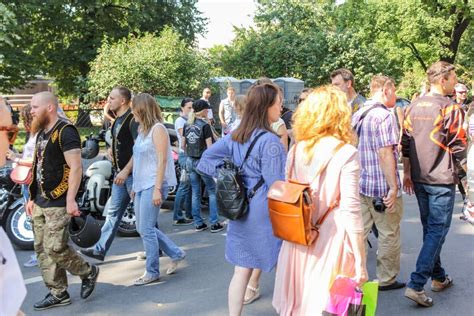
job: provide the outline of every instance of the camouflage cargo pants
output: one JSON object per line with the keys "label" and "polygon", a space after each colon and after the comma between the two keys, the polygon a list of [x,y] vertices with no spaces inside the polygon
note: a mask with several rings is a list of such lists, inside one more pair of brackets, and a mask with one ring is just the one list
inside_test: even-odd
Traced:
{"label": "camouflage cargo pants", "polygon": [[67,289],[67,278],[66,271],[83,278],[90,274],[91,270],[91,266],[68,245],[69,234],[68,233],[68,226],[70,219],[65,207],[61,207],[41,208],[35,204],[33,212],[34,245],[42,275],[45,284],[53,295],[58,295]]}

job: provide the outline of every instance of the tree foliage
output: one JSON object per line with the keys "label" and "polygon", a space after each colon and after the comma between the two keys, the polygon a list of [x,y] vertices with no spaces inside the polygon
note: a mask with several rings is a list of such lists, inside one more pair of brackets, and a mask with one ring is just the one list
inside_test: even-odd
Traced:
{"label": "tree foliage", "polygon": [[170,96],[176,96],[197,95],[202,87],[210,77],[209,66],[205,59],[176,32],[169,28],[165,28],[159,37],[149,34],[139,37],[132,36],[128,38],[112,44],[106,42],[99,50],[98,56],[91,64],[91,70],[89,78],[90,97],[102,99],[106,97],[112,88],[116,86],[126,86],[136,93],[145,92],[155,95]]}
{"label": "tree foliage", "polygon": [[[196,35],[204,31],[206,23],[196,8],[196,0],[144,0],[140,1],[122,0],[88,0],[74,1],[52,0],[47,1],[29,0],[2,1],[7,9],[14,15],[16,23],[8,28],[8,32],[17,36],[13,40],[13,47],[22,47],[25,55],[20,58],[31,58],[34,62],[34,71],[38,74],[48,75],[54,78],[60,91],[64,94],[81,95],[86,87],[84,79],[90,70],[89,64],[95,58],[104,38],[111,42],[125,38],[132,34],[138,35],[144,32],[158,34],[167,26],[173,27],[189,43],[193,43]],[[2,63],[7,66],[0,68],[0,76],[8,72],[16,57],[13,53],[7,55]],[[24,82],[26,78],[19,73],[18,79]],[[0,82],[0,88],[8,88],[4,83]]]}
{"label": "tree foliage", "polygon": [[372,74],[383,73],[393,77],[400,83],[404,94],[409,95],[415,90],[424,76],[427,65],[439,60],[462,63],[457,67],[464,71],[472,71],[473,48],[472,43],[472,30],[473,2],[466,0],[347,0],[341,6],[330,0],[260,0],[255,18],[256,26],[252,28],[236,28],[236,39],[229,45],[220,49],[219,54],[212,57],[219,58],[219,69],[223,74],[239,77],[258,77],[263,75],[271,77],[292,76],[305,80],[307,85],[312,86],[327,83],[332,70],[342,67],[349,68],[355,73],[359,88],[365,90]]}

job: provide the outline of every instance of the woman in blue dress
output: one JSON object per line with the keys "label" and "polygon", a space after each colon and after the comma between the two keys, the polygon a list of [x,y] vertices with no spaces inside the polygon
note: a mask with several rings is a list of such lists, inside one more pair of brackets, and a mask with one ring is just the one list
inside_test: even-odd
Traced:
{"label": "woman in blue dress", "polygon": [[234,274],[230,283],[228,295],[229,311],[230,316],[239,315],[242,310],[245,291],[253,268],[267,272],[271,271],[276,264],[281,244],[280,240],[274,237],[268,211],[268,205],[267,194],[270,186],[277,180],[283,180],[286,157],[285,151],[278,136],[271,130],[271,124],[279,120],[282,106],[282,95],[278,86],[271,84],[253,86],[248,93],[247,105],[240,124],[238,128],[205,151],[197,168],[199,172],[212,176],[216,176],[216,169],[223,164],[223,158],[231,158],[235,164],[240,166],[247,151],[254,138],[261,133],[265,133],[257,141],[247,160],[242,168],[245,185],[248,189],[255,187],[262,176],[265,182],[256,192],[250,203],[249,212],[242,217],[229,223],[227,232],[225,256],[228,261],[235,266]]}

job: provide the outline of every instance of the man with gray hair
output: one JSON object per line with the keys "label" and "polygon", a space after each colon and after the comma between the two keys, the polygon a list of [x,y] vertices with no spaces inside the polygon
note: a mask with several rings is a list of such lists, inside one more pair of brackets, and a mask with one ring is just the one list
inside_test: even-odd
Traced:
{"label": "man with gray hair", "polygon": [[63,120],[59,119],[57,110],[59,105],[56,96],[49,92],[41,92],[34,95],[31,101],[32,126],[38,133],[32,171],[33,178],[29,188],[30,198],[27,204],[26,213],[33,218],[34,245],[44,281],[50,292],[45,298],[34,305],[35,310],[42,310],[70,304],[71,300],[67,290],[68,285],[66,271],[78,276],[82,279],[81,294],[82,299],[88,298],[94,290],[99,271],[98,266],[87,264],[68,244],[68,227],[71,216],[81,216],[76,200],[76,195],[82,179],[81,150],[80,137],[76,127]]}

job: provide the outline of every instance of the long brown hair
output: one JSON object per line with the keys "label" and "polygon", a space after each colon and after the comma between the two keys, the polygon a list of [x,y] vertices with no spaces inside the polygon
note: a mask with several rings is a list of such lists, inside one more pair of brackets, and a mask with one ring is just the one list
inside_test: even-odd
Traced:
{"label": "long brown hair", "polygon": [[243,144],[249,140],[253,132],[257,129],[264,129],[273,133],[268,120],[268,108],[272,106],[276,102],[278,97],[281,93],[279,87],[272,83],[266,83],[264,84],[251,87],[247,94],[247,101],[240,125],[232,134],[232,139],[242,144]]}
{"label": "long brown hair", "polygon": [[140,126],[141,132],[145,135],[147,135],[153,126],[158,122],[162,123],[163,120],[160,107],[156,100],[150,94],[146,93],[141,93],[133,97],[132,102],[132,110],[134,115],[137,116],[140,122]]}

